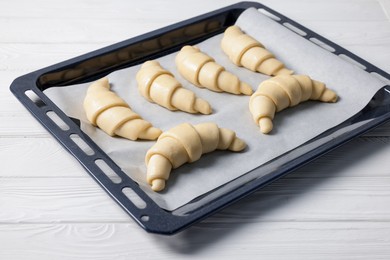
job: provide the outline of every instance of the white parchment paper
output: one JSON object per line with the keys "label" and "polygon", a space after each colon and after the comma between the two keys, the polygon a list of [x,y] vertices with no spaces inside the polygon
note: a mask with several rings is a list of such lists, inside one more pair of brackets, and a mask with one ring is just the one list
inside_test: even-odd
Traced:
{"label": "white parchment paper", "polygon": [[[181,112],[173,112],[145,100],[138,92],[135,76],[140,67],[137,66],[114,72],[108,76],[114,91],[129,103],[133,110],[157,127],[165,131],[183,122],[197,123],[212,121],[223,127],[236,131],[237,135],[247,142],[248,147],[244,152],[238,153],[219,151],[204,155],[199,161],[185,165],[173,171],[164,191],[160,193],[153,192],[146,183],[146,168],[144,164],[145,153],[155,143],[151,141],[133,141],[110,137],[97,128],[91,126],[87,120],[82,105],[89,84],[74,85],[64,88],[54,87],[44,91],[68,116],[80,119],[82,123],[82,130],[90,136],[133,180],[137,181],[140,185],[159,206],[169,210],[173,210],[207,192],[240,176],[274,158],[302,144],[330,128],[339,124],[361,110],[384,84],[370,74],[303,38],[254,9],[248,9],[239,18],[236,24],[244,31],[261,42],[282,61],[297,74],[306,74],[315,79],[325,82],[328,87],[336,91],[340,98],[336,104],[328,104],[310,101],[276,114],[274,121],[274,129],[270,135],[263,135],[253,121],[248,108],[249,97],[215,92],[193,86],[180,76],[175,66],[174,60],[176,53],[160,58],[161,65],[172,72],[185,88],[192,90],[200,97],[208,101],[214,110],[212,115],[194,115]],[[201,50],[213,57],[229,71],[233,72],[255,89],[267,76],[240,68],[231,63],[220,47],[221,34],[198,44]]]}

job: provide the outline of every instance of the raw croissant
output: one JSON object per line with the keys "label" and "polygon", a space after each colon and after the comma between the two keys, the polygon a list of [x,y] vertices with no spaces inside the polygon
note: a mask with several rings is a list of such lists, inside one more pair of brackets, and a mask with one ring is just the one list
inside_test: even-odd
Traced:
{"label": "raw croissant", "polygon": [[338,97],[336,93],[326,87],[324,83],[314,80],[307,76],[303,75],[280,75],[266,80],[261,83],[255,93],[250,97],[249,108],[254,120],[260,127],[261,132],[268,133],[272,130],[273,126],[272,121],[276,112],[278,112],[288,107],[291,107],[307,100],[318,100],[324,102],[336,102]]}
{"label": "raw croissant", "polygon": [[142,96],[144,96],[148,101],[156,103],[170,110],[179,110],[191,113],[211,114],[211,107],[207,101],[196,97],[192,91],[182,88],[182,85],[174,77],[170,72],[162,68],[160,64],[156,61],[147,61],[142,65],[140,71],[136,74],[136,79],[138,83],[138,88]]}
{"label": "raw croissant", "polygon": [[84,107],[88,119],[93,125],[98,127],[111,136],[117,135],[132,140],[141,139],[154,140],[163,132],[159,129],[154,127],[148,122],[142,119],[139,115],[132,111],[127,103],[116,94],[110,90],[109,79],[105,77],[91,84],[88,89],[87,94],[84,100]]}
{"label": "raw croissant", "polygon": [[283,63],[276,59],[273,54],[266,49],[262,44],[250,36],[242,32],[238,26],[230,26],[225,31],[221,44],[222,49],[229,57],[232,62],[238,66],[242,66],[250,70],[268,75],[272,75],[293,74],[293,71],[286,69]]}
{"label": "raw croissant", "polygon": [[220,128],[214,123],[204,123],[196,125],[192,125],[188,123],[183,123],[165,132],[158,138],[157,143],[150,148],[146,154],[145,160],[147,167],[147,181],[152,187],[153,191],[162,191],[165,187],[165,183],[168,179],[172,168],[176,168],[187,162],[193,162],[199,159],[202,154],[214,151],[215,149],[221,150],[242,151],[246,146],[245,142],[238,138],[234,131],[224,128]]}
{"label": "raw croissant", "polygon": [[235,94],[241,94],[250,95],[254,92],[249,85],[240,81],[238,77],[227,71],[221,65],[217,64],[213,58],[201,52],[198,47],[188,46],[184,46],[180,51],[176,57],[176,65],[181,75],[193,84],[199,87],[204,87],[217,92],[223,92],[223,91]]}

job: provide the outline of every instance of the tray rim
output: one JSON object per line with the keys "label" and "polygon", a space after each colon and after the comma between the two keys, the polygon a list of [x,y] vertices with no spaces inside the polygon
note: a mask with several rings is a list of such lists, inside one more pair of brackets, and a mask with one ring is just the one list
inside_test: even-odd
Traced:
{"label": "tray rim", "polygon": [[[73,155],[86,170],[113,199],[143,228],[149,232],[163,234],[174,234],[203,219],[292,171],[369,130],[390,120],[390,113],[372,120],[363,126],[337,138],[330,143],[306,154],[292,165],[279,169],[270,177],[254,180],[220,197],[188,214],[182,216],[176,215],[159,207],[149,196],[140,189],[138,185],[127,176],[86,134],[81,131],[77,124],[65,115],[44,93],[42,87],[38,86],[38,79],[44,74],[70,67],[81,62],[125,47],[131,44],[145,40],[152,36],[165,33],[175,28],[180,28],[190,24],[227,11],[236,10],[243,11],[251,7],[264,10],[279,17],[281,25],[286,22],[306,32],[306,36],[302,36],[308,40],[312,37],[316,38],[328,45],[335,48],[334,55],[345,54],[366,67],[366,71],[377,73],[385,78],[390,79],[390,75],[361,58],[314,32],[279,13],[257,2],[241,2],[164,27],[129,39],[35,71],[19,77],[12,82],[10,90],[37,120],[59,141],[61,145]],[[111,181],[94,162],[101,158],[126,182],[117,184]],[[79,135],[94,151],[94,155],[87,155],[79,147],[72,144],[69,138],[71,134]],[[126,187],[132,189],[146,204],[146,208],[140,208],[133,204],[121,191]],[[60,130],[56,124],[45,115],[52,110],[69,126],[69,130]],[[35,104],[25,95],[25,91],[33,91],[45,105],[40,107]],[[151,217],[145,222],[145,215]],[[97,76],[91,75],[89,79]]]}

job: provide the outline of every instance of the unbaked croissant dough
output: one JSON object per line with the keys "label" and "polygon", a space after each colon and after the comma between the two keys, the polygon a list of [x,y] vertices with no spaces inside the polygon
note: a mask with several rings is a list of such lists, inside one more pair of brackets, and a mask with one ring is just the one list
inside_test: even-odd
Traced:
{"label": "unbaked croissant dough", "polygon": [[170,72],[162,68],[160,64],[156,61],[147,61],[142,66],[136,76],[136,79],[138,83],[138,88],[142,96],[144,96],[148,101],[156,103],[170,110],[179,110],[191,113],[211,114],[211,107],[207,101],[196,97],[192,91],[183,88],[181,84],[174,77]]}
{"label": "unbaked croissant dough", "polygon": [[110,90],[109,79],[105,77],[96,81],[89,86],[84,102],[84,108],[86,112],[87,118],[93,125],[98,127],[111,136],[120,136],[132,140],[140,139],[155,140],[163,132],[159,129],[154,127],[148,122],[142,119],[139,115],[132,111],[127,103],[116,94]]}
{"label": "unbaked croissant dough", "polygon": [[242,32],[238,26],[234,25],[227,28],[225,31],[221,44],[222,49],[228,56],[231,61],[238,66],[242,66],[250,70],[268,75],[272,75],[293,74],[293,71],[286,69],[283,63],[276,59],[273,54],[266,49],[262,44],[250,36]]}
{"label": "unbaked croissant dough", "polygon": [[312,79],[305,75],[280,75],[266,80],[261,83],[255,93],[250,97],[249,108],[254,120],[260,127],[261,132],[268,133],[272,130],[273,126],[272,121],[276,112],[278,112],[288,107],[291,107],[307,100],[318,100],[324,102],[336,102],[338,98],[336,93],[326,87],[324,83]]}
{"label": "unbaked croissant dough", "polygon": [[180,74],[191,83],[199,87],[204,87],[217,92],[223,92],[223,91],[235,94],[240,94],[251,95],[253,92],[252,88],[247,84],[240,81],[238,77],[227,71],[226,71],[224,67],[216,63],[214,59],[199,50],[199,48],[192,46],[184,46],[176,56],[176,65]]}
{"label": "unbaked croissant dough", "polygon": [[192,125],[188,123],[183,123],[161,134],[156,143],[147,151],[145,159],[147,167],[147,181],[152,187],[153,191],[162,191],[165,187],[165,183],[168,179],[172,168],[177,168],[187,162],[193,162],[197,160],[205,153],[211,152],[217,149],[221,150],[242,151],[246,146],[245,142],[238,138],[234,131],[224,128],[220,128],[214,123],[203,123],[196,125]]}

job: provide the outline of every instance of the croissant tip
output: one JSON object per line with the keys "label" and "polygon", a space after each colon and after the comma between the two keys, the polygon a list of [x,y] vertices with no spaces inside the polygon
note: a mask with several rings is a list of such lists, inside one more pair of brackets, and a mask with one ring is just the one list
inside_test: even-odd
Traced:
{"label": "croissant tip", "polygon": [[141,68],[145,68],[146,67],[155,65],[160,66],[160,63],[158,61],[154,60],[150,60],[145,62],[144,62],[141,67]]}
{"label": "croissant tip", "polygon": [[328,100],[327,102],[332,103],[336,103],[338,101],[338,97],[337,94],[334,93]]}
{"label": "croissant tip", "polygon": [[108,77],[104,77],[102,78],[101,78],[95,81],[89,86],[88,91],[95,91],[95,90],[100,88],[101,87],[108,89],[110,89],[110,85]]}
{"label": "croissant tip", "polygon": [[142,139],[151,140],[155,140],[162,134],[162,130],[159,129],[155,127],[151,127],[145,130],[146,131],[141,132],[139,138]]}
{"label": "croissant tip", "polygon": [[194,109],[202,114],[203,114],[207,115],[212,113],[212,109],[210,105],[207,101],[197,98],[194,105]]}
{"label": "croissant tip", "polygon": [[151,184],[151,186],[152,190],[158,192],[158,191],[162,191],[165,187],[165,180],[163,179],[154,179]]}
{"label": "croissant tip", "polygon": [[260,130],[263,134],[267,134],[271,132],[273,128],[273,124],[271,119],[267,117],[262,117],[264,118],[260,118],[258,123],[259,123]]}
{"label": "croissant tip", "polygon": [[333,91],[329,89],[326,89],[322,95],[320,96],[319,100],[324,102],[333,103],[337,102],[338,98],[337,94]]}
{"label": "croissant tip", "polygon": [[334,94],[332,98],[331,98],[329,102],[334,103],[338,101],[338,97],[336,93],[333,92]]}
{"label": "croissant tip", "polygon": [[229,26],[225,31],[226,32],[233,30],[235,30],[239,29],[240,31],[240,27],[236,25],[231,25],[233,26]]}
{"label": "croissant tip", "polygon": [[249,84],[245,83],[242,82],[240,88],[241,93],[245,95],[249,95],[248,96],[253,94],[253,90]]}
{"label": "croissant tip", "polygon": [[198,50],[199,51],[200,50],[199,47],[190,45],[187,45],[183,46],[181,50],[185,51],[186,50]]}
{"label": "croissant tip", "polygon": [[232,143],[229,148],[229,150],[237,152],[241,151],[245,149],[247,145],[246,144],[243,140],[237,137],[236,137]]}
{"label": "croissant tip", "polygon": [[104,82],[108,82],[109,81],[107,76],[103,77],[97,80],[98,81]]}

